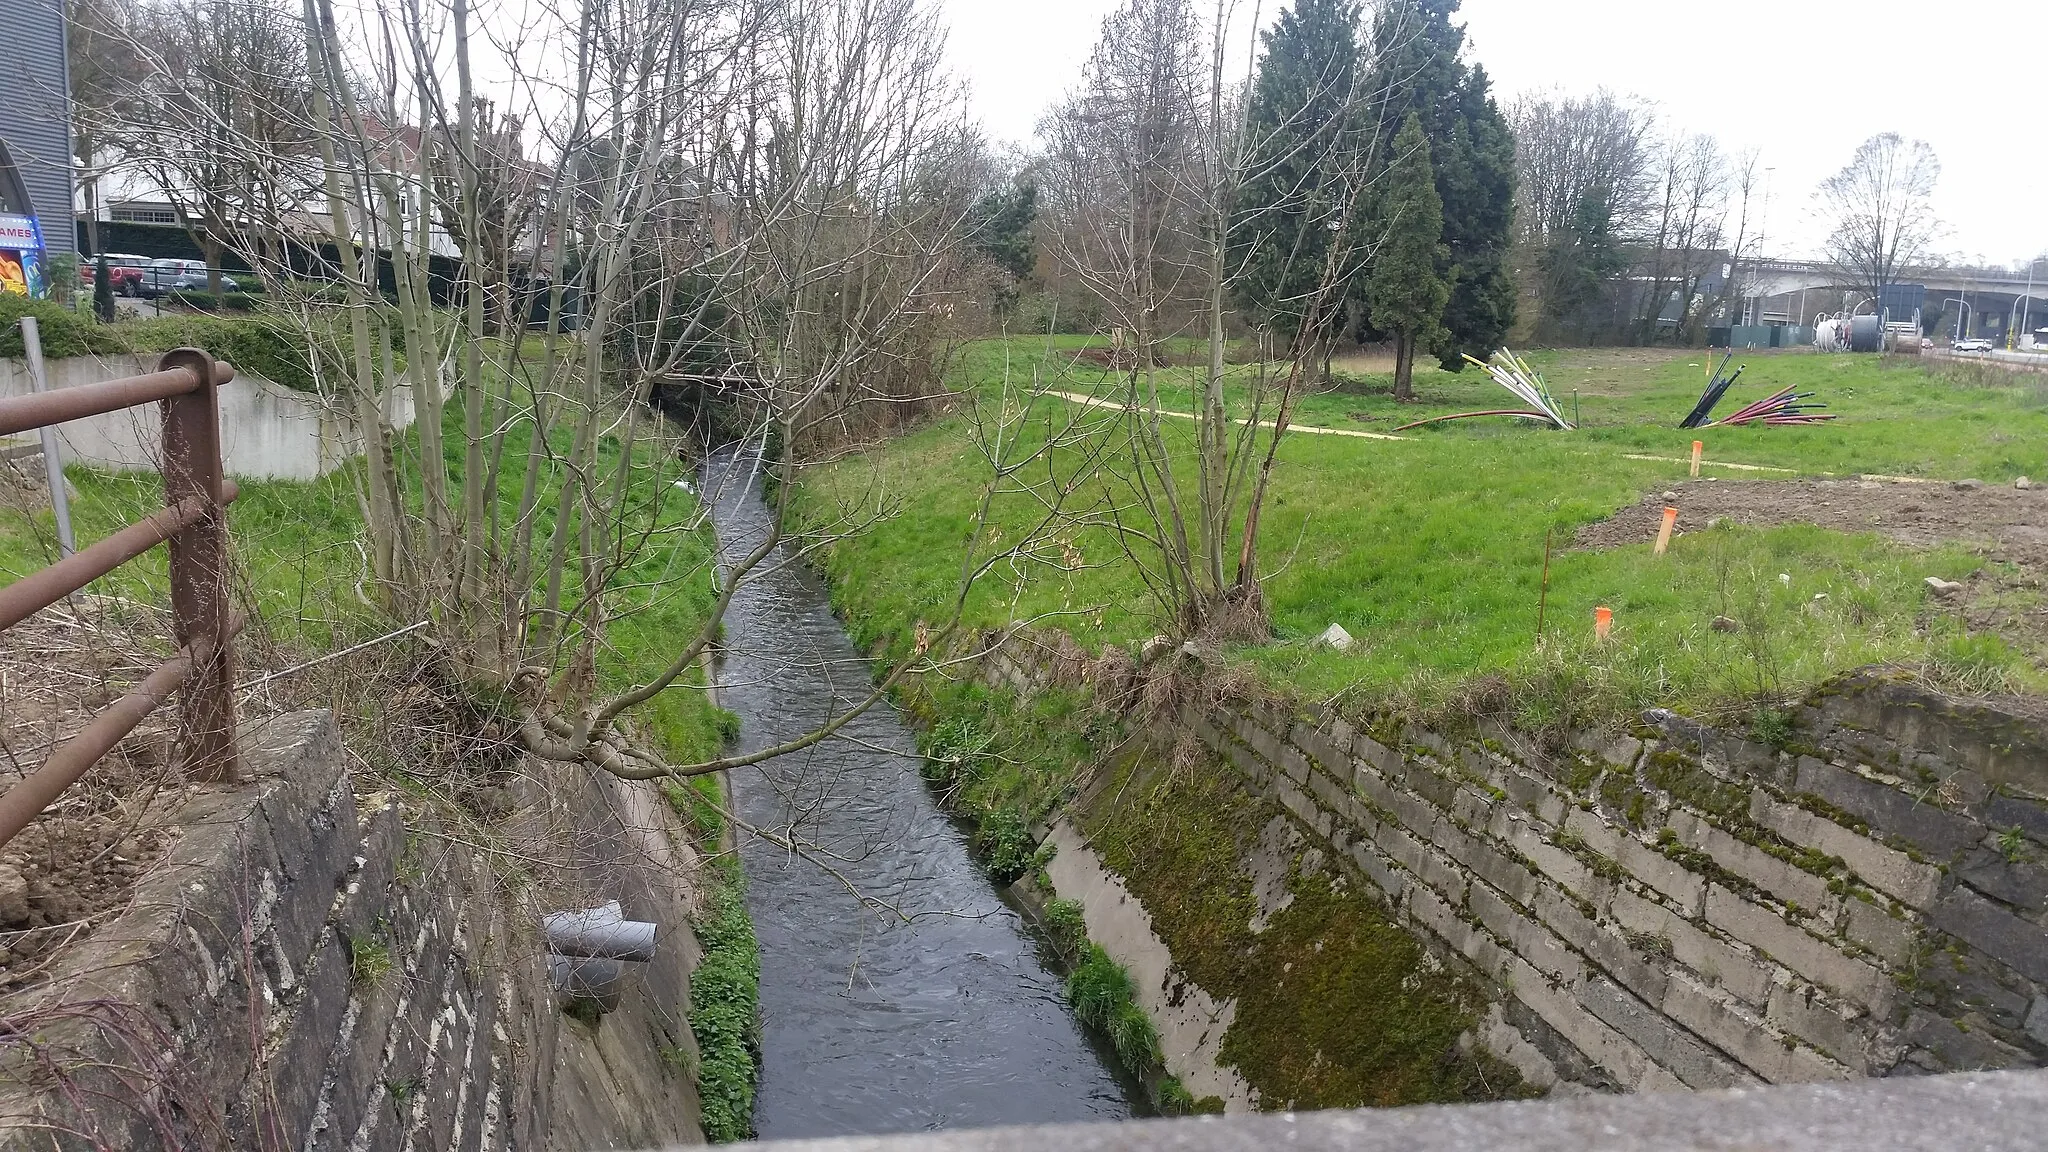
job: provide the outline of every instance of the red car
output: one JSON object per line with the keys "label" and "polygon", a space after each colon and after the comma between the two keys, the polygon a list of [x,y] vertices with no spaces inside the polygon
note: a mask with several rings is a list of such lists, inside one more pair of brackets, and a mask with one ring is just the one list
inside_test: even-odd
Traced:
{"label": "red car", "polygon": [[[108,265],[111,284],[115,294],[132,297],[139,295],[145,269],[150,261],[141,255],[108,253],[105,257]],[[95,284],[98,259],[94,257],[81,259],[80,266],[81,279],[88,287]]]}

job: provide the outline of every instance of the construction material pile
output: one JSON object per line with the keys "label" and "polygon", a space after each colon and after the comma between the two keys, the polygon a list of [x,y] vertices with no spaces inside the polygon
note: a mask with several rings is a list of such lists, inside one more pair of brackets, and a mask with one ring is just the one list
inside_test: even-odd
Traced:
{"label": "construction material pile", "polygon": [[1737,426],[1758,423],[1770,425],[1813,424],[1835,419],[1834,415],[1821,412],[1827,405],[1819,403],[1806,403],[1815,393],[1799,393],[1788,387],[1743,407],[1729,416],[1717,421],[1710,419],[1711,413],[1747,367],[1743,365],[1730,374],[1727,370],[1733,358],[1733,351],[1727,353],[1711,375],[1698,403],[1679,426],[1684,429]]}
{"label": "construction material pile", "polygon": [[1790,425],[1813,424],[1833,420],[1836,415],[1819,411],[1827,406],[1820,403],[1800,403],[1816,395],[1812,392],[1797,393],[1790,386],[1770,396],[1755,402],[1708,426],[1736,426],[1757,423],[1768,425]]}
{"label": "construction material pile", "polygon": [[1483,369],[1494,380],[1529,407],[1525,409],[1488,410],[1453,414],[1415,421],[1395,428],[1395,432],[1439,422],[1486,416],[1509,416],[1544,421],[1562,430],[1572,430],[1573,424],[1564,418],[1541,375],[1507,348],[1501,348],[1485,362],[1466,354],[1466,361]]}

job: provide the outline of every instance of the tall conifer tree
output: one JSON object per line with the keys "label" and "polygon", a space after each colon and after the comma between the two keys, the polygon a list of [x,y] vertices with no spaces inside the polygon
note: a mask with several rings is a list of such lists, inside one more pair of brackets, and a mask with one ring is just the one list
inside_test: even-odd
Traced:
{"label": "tall conifer tree", "polygon": [[1442,320],[1451,291],[1443,271],[1449,254],[1441,239],[1444,223],[1429,147],[1416,112],[1410,111],[1393,142],[1391,164],[1382,177],[1377,216],[1386,232],[1366,280],[1364,298],[1372,326],[1394,338],[1396,345],[1395,399],[1413,400],[1412,373],[1416,351],[1436,347],[1445,337]]}
{"label": "tall conifer tree", "polygon": [[1362,146],[1362,120],[1355,94],[1359,56],[1359,0],[1297,0],[1264,36],[1264,48],[1246,112],[1248,162],[1238,196],[1231,251],[1237,302],[1255,323],[1271,328],[1288,347],[1307,355],[1328,333],[1313,333],[1298,341],[1302,298],[1314,289],[1329,254],[1332,224],[1343,214],[1342,191],[1325,178],[1335,151]]}

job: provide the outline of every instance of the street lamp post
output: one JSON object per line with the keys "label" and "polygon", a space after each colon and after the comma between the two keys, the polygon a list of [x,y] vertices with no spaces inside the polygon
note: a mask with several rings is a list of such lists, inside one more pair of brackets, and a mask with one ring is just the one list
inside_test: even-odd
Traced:
{"label": "street lamp post", "polygon": [[1958,341],[1967,338],[1968,322],[1970,306],[1966,298],[1945,298],[1944,303],[1959,303],[1962,307],[1952,340]]}
{"label": "street lamp post", "polygon": [[2018,350],[2018,342],[2021,330],[2030,323],[2031,294],[2034,285],[2035,265],[2040,261],[2038,257],[2028,262],[2028,277],[2026,294],[2016,301],[2014,310],[2016,314],[2014,321],[2009,324],[2008,337],[2008,351]]}

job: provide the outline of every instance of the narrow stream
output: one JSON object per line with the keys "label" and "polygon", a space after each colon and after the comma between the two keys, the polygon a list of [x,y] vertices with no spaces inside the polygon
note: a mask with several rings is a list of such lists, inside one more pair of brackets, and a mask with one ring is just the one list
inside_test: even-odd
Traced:
{"label": "narrow stream", "polygon": [[[742,852],[761,955],[763,1073],[753,1118],[762,1139],[901,1132],[941,1128],[1126,1118],[1133,1112],[1126,1088],[1083,1034],[1025,924],[970,856],[962,830],[938,809],[917,770],[912,733],[895,710],[884,702],[821,744],[733,774],[739,813],[748,824],[808,843],[830,868],[794,856],[757,836],[742,836]],[[727,617],[722,702],[742,717],[741,747],[750,751],[798,737],[871,689],[870,670],[834,616],[822,580],[780,550],[766,572],[740,589]],[[725,454],[713,460],[706,483],[723,547],[728,556],[742,554],[761,538],[770,514],[740,457]]]}

